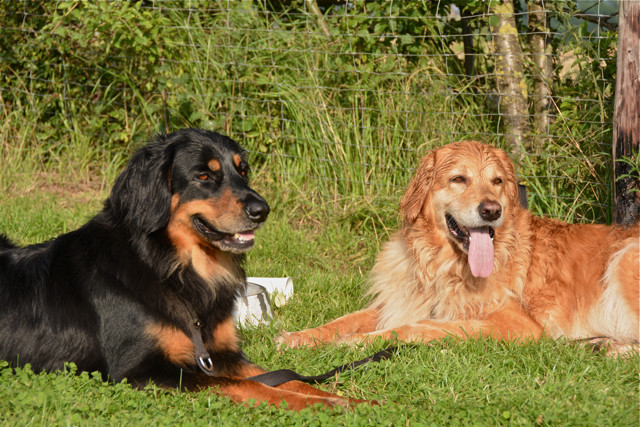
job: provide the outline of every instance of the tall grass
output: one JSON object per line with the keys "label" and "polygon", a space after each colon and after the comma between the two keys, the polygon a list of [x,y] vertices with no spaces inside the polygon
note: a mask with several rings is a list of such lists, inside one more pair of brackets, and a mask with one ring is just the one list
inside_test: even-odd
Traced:
{"label": "tall grass", "polygon": [[[494,108],[490,55],[483,61],[483,73],[474,79],[463,76],[461,60],[450,53],[458,41],[423,2],[407,2],[400,18],[388,19],[395,2],[372,2],[352,9],[339,7],[325,16],[333,34],[327,36],[316,30],[314,20],[294,3],[289,10],[269,10],[263,2],[228,2],[222,0],[192,4],[192,11],[178,6],[182,3],[163,2],[161,7],[148,8],[139,3],[33,4],[3,3],[0,8],[7,25],[0,33],[4,45],[0,99],[2,185],[6,187],[8,175],[45,171],[68,181],[111,181],[133,149],[156,133],[191,125],[222,131],[239,140],[250,152],[257,170],[265,170],[282,191],[294,186],[316,203],[330,202],[336,210],[348,200],[353,206],[396,204],[424,152],[454,140],[474,138],[502,146],[500,118]],[[538,213],[571,220],[606,221],[609,217],[609,155],[602,141],[609,141],[610,103],[605,101],[612,82],[593,58],[602,59],[616,38],[608,33],[593,43],[577,30],[566,37],[566,47],[577,59],[573,72],[560,76],[556,90],[559,97],[547,146],[520,164],[520,177],[529,187],[533,209]],[[434,42],[436,33],[448,36]],[[488,46],[482,37],[478,46]]]}

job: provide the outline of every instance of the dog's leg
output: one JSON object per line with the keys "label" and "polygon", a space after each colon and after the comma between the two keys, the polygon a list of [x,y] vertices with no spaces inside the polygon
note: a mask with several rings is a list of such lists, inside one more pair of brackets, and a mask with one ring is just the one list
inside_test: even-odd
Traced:
{"label": "dog's leg", "polygon": [[246,403],[250,400],[255,400],[257,404],[263,402],[280,407],[285,401],[290,409],[298,411],[318,403],[327,407],[340,406],[345,407],[349,407],[349,400],[338,396],[330,397],[307,395],[298,392],[280,389],[252,381],[248,380],[240,380],[220,378],[217,379],[213,378],[205,384],[200,385],[201,388],[208,387],[222,395],[227,396],[233,401],[237,403]]}
{"label": "dog's leg", "polygon": [[478,321],[452,322],[443,323],[426,321],[422,321],[415,324],[380,330],[368,333],[359,333],[341,337],[335,341],[338,343],[353,344],[368,344],[377,339],[389,341],[414,342],[419,342],[426,343],[430,341],[437,340],[449,336],[456,336],[462,338],[478,335],[478,331],[482,329],[482,322]]}
{"label": "dog's leg", "polygon": [[[340,396],[321,390],[301,381],[290,381],[274,387],[283,390],[301,394],[303,396],[312,396],[333,399],[342,399]],[[267,371],[252,363],[244,363],[240,368],[240,374],[233,377],[239,379],[244,379],[266,373]],[[357,399],[345,398],[348,402],[349,405],[364,403],[377,403]]]}
{"label": "dog's leg", "polygon": [[281,408],[282,403],[286,402],[288,408],[298,411],[318,403],[326,407],[342,406],[347,407],[361,403],[366,403],[366,401],[345,398],[316,389],[309,385],[295,381],[276,387],[268,386],[251,380],[220,377],[210,377],[203,374],[197,374],[182,377],[182,386],[186,389],[192,391],[201,391],[208,389],[217,394],[229,397],[233,401],[237,403],[247,403],[254,400],[256,404],[264,402]]}
{"label": "dog's leg", "polygon": [[[336,395],[316,388],[310,385],[300,381],[292,381],[276,386],[276,388],[289,391],[298,393],[302,395],[309,396],[316,396],[334,399],[340,397]],[[377,401],[372,401],[349,398],[345,398],[348,402],[349,406],[365,403],[372,404],[377,404]]]}
{"label": "dog's leg", "polygon": [[344,316],[322,326],[295,332],[284,332],[276,338],[276,343],[282,346],[288,346],[294,348],[304,346],[314,346],[319,343],[324,343],[337,341],[344,337],[347,337],[353,334],[365,334],[375,331],[379,321],[377,310],[369,309],[364,309]]}
{"label": "dog's leg", "polygon": [[342,337],[335,341],[339,343],[368,343],[378,338],[386,340],[397,340],[407,342],[427,342],[440,339],[449,336],[464,338],[476,336],[490,336],[497,339],[509,340],[516,340],[539,339],[544,329],[530,317],[517,308],[515,304],[488,315],[482,320],[470,320],[446,322],[437,322],[429,320],[419,321],[414,324],[367,333],[360,333]]}

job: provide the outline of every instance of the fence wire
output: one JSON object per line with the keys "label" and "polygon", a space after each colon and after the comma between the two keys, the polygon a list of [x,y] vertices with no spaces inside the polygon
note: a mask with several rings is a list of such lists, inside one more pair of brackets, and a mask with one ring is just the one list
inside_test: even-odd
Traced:
{"label": "fence wire", "polygon": [[[600,0],[487,2],[439,1],[165,1],[76,3],[54,2],[2,1],[0,106],[5,120],[10,117],[34,128],[34,144],[51,152],[65,134],[85,135],[104,151],[127,150],[156,132],[170,131],[189,125],[225,132],[246,146],[257,164],[276,181],[289,180],[320,191],[327,197],[369,197],[398,200],[421,158],[431,148],[462,139],[478,139],[506,149],[518,163],[519,179],[527,185],[532,208],[541,214],[573,220],[607,221],[610,217],[610,155],[616,55],[617,2]],[[496,37],[502,34],[501,19],[508,15],[517,43],[521,69],[500,69],[505,52],[497,50]],[[519,79],[525,108],[513,113],[513,88],[499,84],[503,76]],[[517,132],[525,132],[522,147],[509,142]],[[536,37],[543,39],[543,52],[533,50]],[[512,120],[526,124],[523,129],[513,129]],[[548,69],[535,65],[542,55]],[[540,16],[542,20],[535,27],[531,21]],[[513,11],[500,8],[511,3]]]}

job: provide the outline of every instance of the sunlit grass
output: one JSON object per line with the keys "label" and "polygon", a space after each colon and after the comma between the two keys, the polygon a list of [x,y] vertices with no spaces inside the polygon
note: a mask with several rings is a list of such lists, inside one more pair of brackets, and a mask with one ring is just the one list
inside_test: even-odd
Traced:
{"label": "sunlit grass", "polygon": [[[390,360],[369,364],[320,386],[342,395],[378,400],[383,406],[360,406],[352,410],[308,409],[299,414],[264,406],[253,408],[240,406],[208,392],[186,393],[159,390],[152,386],[144,391],[133,391],[128,384],[110,384],[98,375],[66,373],[38,374],[26,369],[10,370],[0,361],[0,422],[10,425],[43,424],[94,424],[299,425],[441,425],[464,424],[497,425],[509,424],[638,425],[639,355],[623,358],[610,358],[575,343],[546,340],[533,344],[502,344],[486,339],[462,342],[451,340],[430,345],[401,345]],[[367,274],[374,261],[379,245],[388,238],[377,217],[381,213],[393,228],[397,223],[394,206],[375,214],[366,204],[344,201],[339,221],[333,216],[334,208],[325,210],[311,199],[305,207],[295,194],[282,197],[280,190],[257,187],[270,200],[273,210],[267,223],[257,234],[257,244],[247,258],[246,273],[257,276],[292,276],[295,292],[287,305],[275,309],[274,321],[264,326],[241,330],[245,351],[252,360],[268,369],[292,368],[306,375],[319,374],[350,361],[361,359],[391,343],[377,342],[368,347],[338,347],[329,345],[314,349],[278,349],[272,339],[281,330],[293,330],[315,326],[364,306]],[[32,243],[50,238],[79,226],[98,210],[105,191],[88,189],[71,193],[57,192],[57,188],[41,190],[36,188],[24,194],[5,197],[0,204],[0,228],[19,243]]]}

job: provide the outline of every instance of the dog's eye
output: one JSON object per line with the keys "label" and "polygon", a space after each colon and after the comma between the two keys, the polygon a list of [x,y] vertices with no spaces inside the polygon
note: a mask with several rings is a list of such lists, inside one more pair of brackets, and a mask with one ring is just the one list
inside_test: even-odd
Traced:
{"label": "dog's eye", "polygon": [[503,180],[500,178],[496,178],[493,180],[493,184],[495,185],[499,185],[503,183]]}
{"label": "dog's eye", "polygon": [[466,182],[466,180],[464,176],[456,176],[451,179],[451,182],[458,183],[462,183]]}
{"label": "dog's eye", "polygon": [[201,173],[195,176],[196,180],[201,181],[206,181],[210,179],[211,179],[210,175],[206,173]]}

